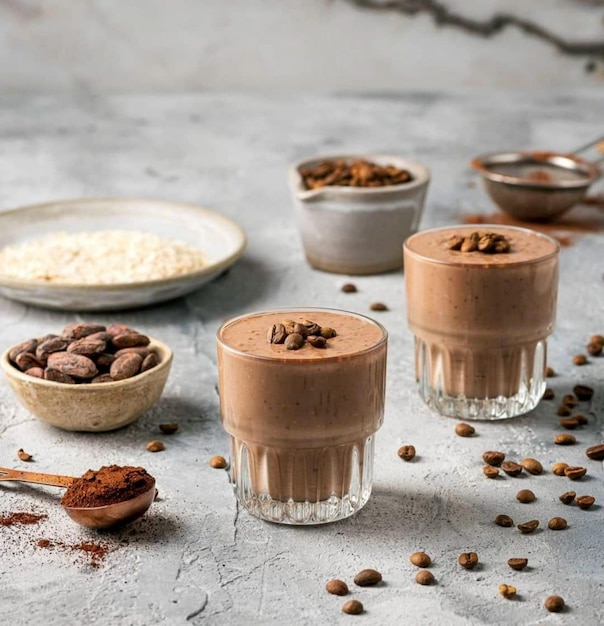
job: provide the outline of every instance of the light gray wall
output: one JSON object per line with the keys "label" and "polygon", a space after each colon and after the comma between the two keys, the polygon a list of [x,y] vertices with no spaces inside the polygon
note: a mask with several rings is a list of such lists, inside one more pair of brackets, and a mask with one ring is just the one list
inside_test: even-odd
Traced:
{"label": "light gray wall", "polygon": [[[13,0],[0,0],[0,89],[3,93],[173,91],[209,89],[268,89],[373,90],[440,89],[500,86],[515,88],[604,86],[604,0],[390,0],[388,9],[379,10],[385,0]],[[494,15],[512,15],[512,23],[500,32],[483,37],[469,31],[487,27]],[[445,6],[453,16],[462,16],[462,24],[436,26],[434,15]],[[529,35],[515,22],[518,18],[545,29],[542,35]],[[572,54],[560,52],[557,42],[586,45]],[[420,7],[418,15],[409,14],[410,6]]]}

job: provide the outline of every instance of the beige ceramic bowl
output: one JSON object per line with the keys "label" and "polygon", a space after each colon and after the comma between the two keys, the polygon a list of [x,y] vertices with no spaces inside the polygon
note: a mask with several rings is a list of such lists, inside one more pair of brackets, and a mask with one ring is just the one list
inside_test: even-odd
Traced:
{"label": "beige ceramic bowl", "polygon": [[161,395],[170,371],[173,355],[170,347],[152,338],[149,347],[154,349],[158,356],[159,364],[152,369],[131,378],[115,382],[73,385],[44,380],[26,375],[12,365],[9,359],[10,348],[5,351],[0,358],[0,363],[11,387],[23,405],[33,414],[42,420],[52,425],[66,430],[95,432],[110,431],[132,423],[155,403]]}

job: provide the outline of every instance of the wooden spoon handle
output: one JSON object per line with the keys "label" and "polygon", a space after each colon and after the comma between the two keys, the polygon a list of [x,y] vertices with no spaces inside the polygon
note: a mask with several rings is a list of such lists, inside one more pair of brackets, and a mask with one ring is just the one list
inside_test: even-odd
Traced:
{"label": "wooden spoon handle", "polygon": [[49,474],[3,468],[0,468],[0,481],[9,480],[13,480],[62,487],[67,487],[76,479],[72,477]]}

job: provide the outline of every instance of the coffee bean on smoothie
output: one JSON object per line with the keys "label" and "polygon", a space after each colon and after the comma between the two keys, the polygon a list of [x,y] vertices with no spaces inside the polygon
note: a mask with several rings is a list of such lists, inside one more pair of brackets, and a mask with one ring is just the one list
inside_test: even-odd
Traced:
{"label": "coffee bean on smoothie", "polygon": [[517,571],[523,570],[528,564],[528,558],[510,558],[507,563],[509,567]]}
{"label": "coffee bean on smoothie", "polygon": [[356,615],[363,613],[364,609],[363,605],[360,601],[352,599],[346,602],[342,607],[342,611],[347,614]]}
{"label": "coffee bean on smoothie", "polygon": [[560,517],[555,517],[550,519],[548,523],[548,528],[552,530],[563,530],[567,528],[568,524],[564,518]]}
{"label": "coffee bean on smoothie", "polygon": [[517,477],[523,470],[523,466],[513,461],[504,461],[501,466],[502,470],[508,475],[512,477]]}
{"label": "coffee bean on smoothie", "polygon": [[432,561],[430,556],[424,552],[415,552],[410,556],[410,560],[412,564],[416,565],[417,567],[426,568],[430,566]]}
{"label": "coffee bean on smoothie", "polygon": [[321,349],[326,348],[327,344],[327,340],[324,337],[320,336],[308,336],[307,341],[312,347]]}
{"label": "coffee bean on smoothie", "polygon": [[576,437],[569,433],[559,433],[554,439],[554,443],[558,445],[573,445],[577,443]]}
{"label": "coffee bean on smoothie", "polygon": [[587,448],[586,453],[587,457],[593,460],[598,460],[596,461],[604,460],[604,443],[602,444],[598,444]]}
{"label": "coffee bean on smoothie", "polygon": [[594,393],[594,389],[588,386],[579,384],[573,387],[573,391],[574,395],[581,401],[589,401],[592,397]]}
{"label": "coffee bean on smoothie", "polygon": [[472,437],[475,433],[475,428],[467,423],[461,422],[455,426],[455,432],[458,436],[463,437]]}
{"label": "coffee bean on smoothie", "polygon": [[595,497],[588,495],[584,495],[576,498],[576,502],[580,509],[586,510],[590,508],[595,502]]}
{"label": "coffee bean on smoothie", "polygon": [[559,500],[563,503],[567,505],[570,505],[574,501],[576,496],[576,492],[574,491],[568,491],[559,496]]}
{"label": "coffee bean on smoothie", "polygon": [[551,400],[555,398],[555,394],[554,390],[550,388],[546,388],[543,397],[544,400]]}
{"label": "coffee bean on smoothie", "polygon": [[416,455],[416,448],[412,445],[404,445],[399,448],[397,453],[399,457],[406,461],[411,461]]}
{"label": "coffee bean on smoothie", "polygon": [[544,607],[550,612],[562,612],[565,607],[565,601],[559,596],[554,595],[547,597],[544,603]]}
{"label": "coffee bean on smoothie", "polygon": [[500,466],[503,461],[504,461],[505,457],[505,453],[498,451],[486,451],[482,454],[482,458],[487,465],[496,466]]}
{"label": "coffee bean on smoothie", "polygon": [[572,361],[574,365],[579,366],[587,365],[588,361],[585,355],[581,354],[578,354],[573,357]]}
{"label": "coffee bean on smoothie", "polygon": [[497,515],[495,519],[495,523],[499,526],[504,527],[512,527],[514,524],[513,520],[510,516],[503,514],[499,514],[501,515]]}
{"label": "coffee bean on smoothie", "polygon": [[541,463],[537,459],[531,458],[525,458],[520,461],[520,465],[524,468],[523,469],[532,475],[539,475],[543,473],[543,467]]}
{"label": "coffee bean on smoothie", "polygon": [[287,333],[283,324],[278,323],[272,325],[269,329],[267,335],[267,339],[268,343],[273,344],[283,344],[287,336]]}
{"label": "coffee bean on smoothie", "polygon": [[321,329],[320,336],[326,339],[329,339],[334,337],[337,335],[336,330],[330,327],[321,327]]}
{"label": "coffee bean on smoothie", "polygon": [[285,348],[288,350],[299,350],[304,345],[305,341],[301,335],[297,333],[293,333],[288,335],[284,342]]}
{"label": "coffee bean on smoothie", "polygon": [[344,596],[348,594],[349,590],[347,584],[343,581],[339,579],[332,579],[327,582],[325,587],[327,592],[333,595]]}

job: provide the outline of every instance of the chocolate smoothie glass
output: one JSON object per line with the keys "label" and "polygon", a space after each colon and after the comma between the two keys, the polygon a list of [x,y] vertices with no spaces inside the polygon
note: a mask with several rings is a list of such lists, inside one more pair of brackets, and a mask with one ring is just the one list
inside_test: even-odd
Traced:
{"label": "chocolate smoothie glass", "polygon": [[546,340],[554,327],[557,295],[559,244],[550,237],[528,229],[494,225],[469,226],[464,225],[423,231],[410,237],[404,246],[408,325],[415,336],[416,375],[421,395],[427,404],[443,415],[469,419],[502,419],[526,413],[537,405],[545,390]]}
{"label": "chocolate smoothie glass", "polygon": [[265,520],[287,524],[320,524],[349,517],[365,505],[371,494],[375,434],[383,422],[386,370],[387,332],[380,324],[362,315],[332,309],[302,308],[247,314],[228,321],[218,330],[217,340],[221,415],[223,426],[231,437],[231,478],[238,501],[254,515]]}

